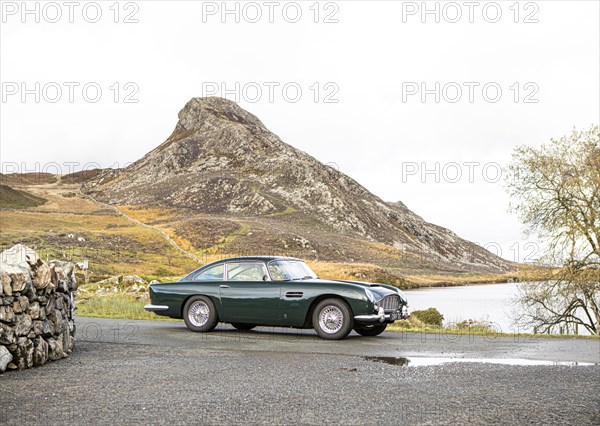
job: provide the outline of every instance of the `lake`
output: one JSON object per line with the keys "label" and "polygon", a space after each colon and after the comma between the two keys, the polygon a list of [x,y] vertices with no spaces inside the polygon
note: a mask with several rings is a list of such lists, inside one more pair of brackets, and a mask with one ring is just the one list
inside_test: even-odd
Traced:
{"label": "lake", "polygon": [[518,311],[519,305],[513,302],[518,298],[519,292],[518,288],[521,283],[503,283],[501,284],[489,284],[447,287],[426,288],[404,291],[408,300],[410,311],[427,309],[433,307],[443,314],[445,325],[470,319],[475,320],[483,320],[492,322],[497,330],[507,333],[521,332],[526,334],[534,330],[518,329],[513,325],[513,313]]}

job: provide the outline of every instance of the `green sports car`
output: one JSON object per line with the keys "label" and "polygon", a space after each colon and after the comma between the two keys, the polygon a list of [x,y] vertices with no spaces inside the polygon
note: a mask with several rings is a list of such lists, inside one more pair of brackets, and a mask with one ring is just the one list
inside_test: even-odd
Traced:
{"label": "green sports car", "polygon": [[221,260],[199,268],[177,282],[149,285],[151,303],[145,306],[146,310],[168,317],[183,319],[190,330],[198,332],[207,332],[213,330],[219,322],[231,323],[236,329],[249,330],[259,325],[304,328],[314,328],[319,336],[325,339],[343,339],[353,330],[364,336],[375,336],[383,332],[388,324],[408,317],[407,301],[402,292],[394,286],[353,281],[320,279],[302,260],[288,257],[266,256],[238,257]]}

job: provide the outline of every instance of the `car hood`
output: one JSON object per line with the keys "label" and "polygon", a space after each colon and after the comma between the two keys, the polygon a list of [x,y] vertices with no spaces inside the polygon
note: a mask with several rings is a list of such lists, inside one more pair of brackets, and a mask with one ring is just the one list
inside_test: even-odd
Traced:
{"label": "car hood", "polygon": [[381,300],[382,298],[391,294],[398,294],[406,305],[407,301],[406,297],[402,291],[396,287],[390,285],[357,281],[345,280],[335,280],[315,279],[314,282],[325,282],[335,284],[335,283],[346,284],[351,284],[366,288],[368,288],[375,296],[377,300]]}

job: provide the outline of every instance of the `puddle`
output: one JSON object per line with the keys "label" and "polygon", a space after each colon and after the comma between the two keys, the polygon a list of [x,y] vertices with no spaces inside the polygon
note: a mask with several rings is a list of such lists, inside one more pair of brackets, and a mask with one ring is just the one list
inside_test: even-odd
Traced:
{"label": "puddle", "polygon": [[551,361],[541,360],[490,358],[455,358],[433,357],[387,357],[367,356],[363,358],[370,361],[402,366],[418,367],[423,366],[434,366],[452,363],[464,363],[495,364],[517,366],[567,366],[571,367],[580,366],[590,366],[599,365],[598,363],[580,362]]}

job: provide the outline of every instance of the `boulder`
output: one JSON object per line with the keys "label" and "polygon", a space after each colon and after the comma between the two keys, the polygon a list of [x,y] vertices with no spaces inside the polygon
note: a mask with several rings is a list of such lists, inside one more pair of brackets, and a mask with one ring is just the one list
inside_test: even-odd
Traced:
{"label": "boulder", "polygon": [[15,315],[15,326],[14,331],[17,336],[24,336],[28,335],[33,324],[32,321],[31,316],[27,314]]}
{"label": "boulder", "polygon": [[42,332],[42,336],[45,337],[51,337],[54,333],[54,324],[48,319],[43,322]]}
{"label": "boulder", "polygon": [[[2,276],[3,287],[3,291],[5,295],[9,296],[16,292],[21,292],[26,290],[27,285],[31,283],[31,277],[28,268],[22,265],[23,264],[15,265],[4,263],[0,263],[0,276]],[[9,281],[4,277],[7,276],[10,280],[10,286],[7,285]]]}
{"label": "boulder", "polygon": [[39,302],[32,302],[31,304],[30,302],[27,312],[31,317],[34,320],[39,318],[40,316],[40,307]]}
{"label": "boulder", "polygon": [[33,321],[33,331],[37,336],[41,336],[43,333],[44,322],[40,320],[37,320]]}
{"label": "boulder", "polygon": [[0,321],[4,322],[9,323],[13,322],[14,318],[14,312],[11,306],[0,306]]}
{"label": "boulder", "polygon": [[43,263],[41,265],[37,266],[33,280],[33,286],[37,289],[43,289],[48,287],[51,283],[51,269],[47,264]]}
{"label": "boulder", "polygon": [[5,263],[11,265],[17,265],[25,263],[31,265],[37,264],[40,259],[36,252],[32,249],[28,247],[21,244],[17,244],[10,248],[5,250],[0,253],[0,262]]}
{"label": "boulder", "polygon": [[19,337],[16,350],[14,354],[15,363],[20,371],[21,370],[27,368],[31,368],[33,365],[33,359],[34,349],[33,342],[29,339],[25,337]]}
{"label": "boulder", "polygon": [[119,276],[114,276],[97,282],[96,284],[99,286],[115,286],[119,284]]}
{"label": "boulder", "polygon": [[52,271],[51,280],[55,286],[56,285],[59,290],[63,292],[73,291],[76,287],[75,270],[75,266],[73,263],[56,260],[53,260],[48,263]]}
{"label": "boulder", "polygon": [[57,360],[66,356],[63,349],[62,340],[62,336],[59,336],[58,340],[53,338],[48,339],[49,350],[48,355],[48,360]]}
{"label": "boulder", "polygon": [[4,372],[6,369],[8,365],[12,361],[13,357],[12,355],[5,346],[0,346],[0,373]]}
{"label": "boulder", "polygon": [[13,309],[16,314],[22,313],[27,311],[29,308],[29,299],[25,296],[19,296],[13,303]]}
{"label": "boulder", "polygon": [[137,284],[134,284],[133,286],[127,287],[125,291],[129,293],[133,293],[146,292],[147,290],[147,288],[145,286]]}
{"label": "boulder", "polygon": [[10,345],[15,343],[16,341],[15,333],[13,328],[5,324],[1,323],[0,324],[0,345]]}
{"label": "boulder", "polygon": [[136,275],[126,275],[128,276],[123,276],[121,281],[124,286],[130,286],[135,284],[139,285],[143,285],[147,284],[147,281],[140,277]]}
{"label": "boulder", "polygon": [[33,362],[34,366],[44,365],[47,361],[49,356],[49,346],[47,342],[42,338],[38,338],[34,346],[34,355]]}

